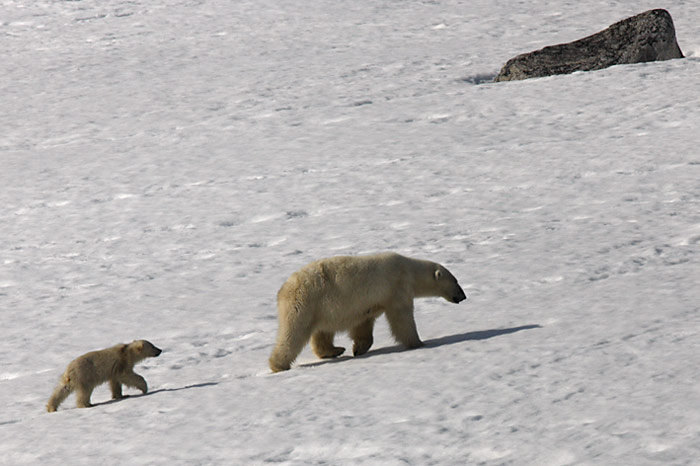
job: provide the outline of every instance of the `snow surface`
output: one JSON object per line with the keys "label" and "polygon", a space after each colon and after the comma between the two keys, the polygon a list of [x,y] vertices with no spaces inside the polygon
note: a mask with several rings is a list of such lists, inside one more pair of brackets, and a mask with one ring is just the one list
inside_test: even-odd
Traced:
{"label": "snow surface", "polygon": [[[0,345],[0,464],[122,464],[535,465],[691,465],[700,463],[700,3],[688,1],[636,2],[471,0],[399,1],[49,0],[0,2],[0,303],[3,318]],[[318,361],[307,347],[292,370],[272,375],[266,365],[277,329],[275,294],[289,273],[319,257],[385,250],[442,262],[457,276],[471,299],[457,306],[435,298],[416,301],[416,319],[426,348],[406,352],[393,342],[383,318],[376,328],[374,347],[365,357]],[[544,46],[577,39],[652,7],[669,9],[686,59],[615,67],[603,71],[500,84],[488,83],[509,57]],[[95,390],[92,409],[76,409],[73,395],[54,414],[45,413],[45,403],[66,363],[84,352],[139,338],[149,339],[165,351],[136,368],[148,381],[151,393],[111,403],[107,386]]]}

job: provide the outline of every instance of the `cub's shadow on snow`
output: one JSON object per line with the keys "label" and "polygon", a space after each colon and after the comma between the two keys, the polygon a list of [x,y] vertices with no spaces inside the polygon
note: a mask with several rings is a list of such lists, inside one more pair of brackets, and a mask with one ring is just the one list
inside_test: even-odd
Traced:
{"label": "cub's shadow on snow", "polygon": [[[429,349],[470,341],[484,340],[525,330],[541,328],[543,327],[537,324],[501,329],[495,329],[469,332],[432,339],[424,341],[424,345],[421,349]],[[372,357],[378,355],[409,351],[400,345],[396,345],[390,347],[380,348],[368,351],[365,355],[355,357],[362,358]],[[313,367],[331,363],[334,363],[354,358],[348,355],[344,355],[334,359],[327,359],[316,362],[304,364],[300,364],[300,366],[307,367]]]}
{"label": "cub's shadow on snow", "polygon": [[172,392],[197,388],[200,388],[218,385],[218,382],[205,382],[207,383],[194,384],[182,387],[174,388],[165,388],[156,390],[143,394],[125,395],[120,399],[114,399],[102,402],[94,403],[92,407],[107,405],[125,400],[131,398],[131,399],[149,396],[159,393],[164,392]]}

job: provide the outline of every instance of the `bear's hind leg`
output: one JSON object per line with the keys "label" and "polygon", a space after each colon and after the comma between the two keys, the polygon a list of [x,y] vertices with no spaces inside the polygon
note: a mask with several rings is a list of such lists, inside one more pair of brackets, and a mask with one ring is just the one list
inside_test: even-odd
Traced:
{"label": "bear's hind leg", "polygon": [[61,382],[55,389],[50,398],[48,402],[46,407],[48,412],[55,412],[60,404],[69,396],[72,391],[69,385]]}
{"label": "bear's hind leg", "polygon": [[80,386],[75,388],[76,394],[76,406],[79,408],[85,408],[93,406],[90,401],[92,390],[93,392],[93,387]]}
{"label": "bear's hind leg", "polygon": [[337,347],[333,345],[334,333],[330,332],[316,331],[311,338],[311,346],[314,353],[320,358],[334,358],[340,356],[346,349],[342,347]]}
{"label": "bear's hind leg", "polygon": [[415,322],[412,303],[408,304],[393,306],[385,312],[392,333],[396,341],[400,343],[409,349],[412,349],[424,346],[418,335]]}
{"label": "bear's hind leg", "polygon": [[311,335],[311,326],[310,322],[304,322],[303,324],[289,325],[281,319],[280,320],[276,345],[269,358],[269,367],[274,372],[278,372],[290,369],[291,365],[307,343]]}
{"label": "bear's hind leg", "polygon": [[370,318],[350,330],[350,336],[353,341],[353,355],[356,356],[363,355],[369,350],[373,343],[373,329],[375,321],[374,318]]}

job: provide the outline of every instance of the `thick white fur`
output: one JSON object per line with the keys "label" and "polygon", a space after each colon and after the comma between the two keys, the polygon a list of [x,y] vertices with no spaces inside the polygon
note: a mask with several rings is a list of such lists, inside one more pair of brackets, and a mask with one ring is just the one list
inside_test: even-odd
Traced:
{"label": "thick white fur", "polygon": [[143,377],[133,372],[134,365],[148,357],[157,357],[162,351],[146,340],[138,340],[128,344],[121,344],[105,349],[87,353],[73,360],[67,367],[47,404],[47,412],[55,412],[72,391],[76,391],[77,407],[81,408],[91,406],[90,400],[91,394],[95,387],[109,381],[113,399],[122,398],[122,384],[140,389],[145,394],[148,390],[147,385]]}
{"label": "thick white fur", "polygon": [[385,314],[395,339],[408,348],[416,348],[422,345],[416,329],[413,313],[413,298],[435,296],[457,303],[466,297],[454,276],[443,266],[434,262],[409,258],[395,253],[382,253],[365,256],[340,256],[322,259],[311,263],[291,275],[278,292],[277,300],[279,325],[276,345],[269,359],[270,367],[274,372],[288,369],[309,340],[316,355],[322,358],[335,357],[343,353],[344,349],[333,345],[334,332],[349,331],[354,342],[353,351],[355,355],[365,354],[372,344],[374,322],[381,314]]}

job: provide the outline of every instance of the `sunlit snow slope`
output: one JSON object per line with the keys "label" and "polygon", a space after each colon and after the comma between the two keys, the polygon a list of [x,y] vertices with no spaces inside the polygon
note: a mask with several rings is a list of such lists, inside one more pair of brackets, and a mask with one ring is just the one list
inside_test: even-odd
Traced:
{"label": "sunlit snow slope", "polygon": [[[27,1],[0,1],[0,465],[236,464],[345,465],[695,465],[700,457],[700,6],[695,2],[500,1],[143,1],[139,0]],[[407,352],[394,343],[383,319],[376,328],[374,346],[364,357],[319,361],[307,347],[291,371],[272,375],[266,363],[277,331],[276,292],[290,273],[317,257],[385,250],[441,262],[457,276],[470,299],[457,306],[435,298],[416,301],[416,325],[427,347]],[[499,84],[489,82],[506,60],[520,53],[582,37],[649,8],[669,9],[686,59],[615,67],[602,71]],[[148,380],[151,393],[111,403],[107,385],[93,393],[94,409],[77,409],[71,396],[56,413],[45,413],[45,403],[66,364],[81,353],[146,337],[165,352],[135,369]],[[336,340],[348,348],[352,343],[342,334]]]}

